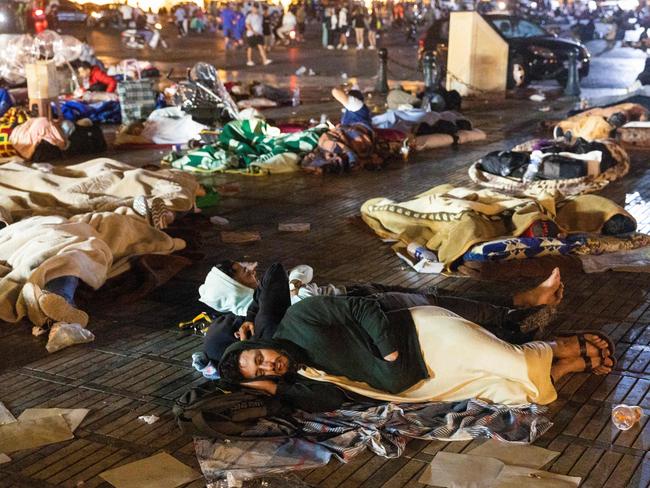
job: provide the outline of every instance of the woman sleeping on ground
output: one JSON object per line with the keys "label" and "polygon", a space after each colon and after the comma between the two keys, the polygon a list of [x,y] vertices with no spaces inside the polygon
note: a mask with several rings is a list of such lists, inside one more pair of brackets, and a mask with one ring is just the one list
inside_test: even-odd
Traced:
{"label": "woman sleeping on ground", "polygon": [[547,341],[535,341],[520,345],[508,344],[480,326],[438,306],[425,306],[396,310],[383,310],[376,300],[357,297],[310,297],[289,308],[271,340],[250,340],[232,344],[225,352],[219,364],[219,373],[224,380],[265,391],[291,406],[309,411],[327,411],[336,409],[347,401],[361,397],[390,402],[424,402],[457,401],[473,398],[509,405],[533,403],[548,404],[558,398],[554,384],[566,374],[585,371],[600,375],[608,374],[614,366],[614,346],[607,336],[598,332],[581,332]]}

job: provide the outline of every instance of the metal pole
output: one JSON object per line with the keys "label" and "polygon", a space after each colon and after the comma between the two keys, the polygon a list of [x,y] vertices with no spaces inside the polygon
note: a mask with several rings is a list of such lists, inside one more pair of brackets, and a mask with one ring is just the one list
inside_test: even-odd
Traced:
{"label": "metal pole", "polygon": [[378,71],[376,84],[375,91],[381,93],[388,93],[389,89],[387,77],[387,71],[388,51],[384,48],[380,48],[378,51]]}
{"label": "metal pole", "polygon": [[577,60],[578,54],[576,50],[572,50],[569,52],[568,65],[568,72],[567,83],[564,92],[565,95],[572,97],[576,97],[580,95],[579,77],[577,64]]}

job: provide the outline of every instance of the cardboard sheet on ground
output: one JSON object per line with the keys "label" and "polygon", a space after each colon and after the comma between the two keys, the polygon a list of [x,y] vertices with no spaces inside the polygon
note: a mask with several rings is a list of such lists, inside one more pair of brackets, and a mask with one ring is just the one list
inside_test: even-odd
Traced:
{"label": "cardboard sheet on ground", "polygon": [[483,488],[492,487],[492,484],[504,467],[503,463],[496,459],[443,452],[438,452],[421,476],[418,481],[425,484],[450,488]]}
{"label": "cardboard sheet on ground", "polygon": [[221,239],[223,243],[238,244],[244,243],[255,242],[261,240],[261,236],[259,232],[255,231],[245,231],[241,232],[231,231],[221,231]]}
{"label": "cardboard sheet on ground", "polygon": [[5,406],[1,401],[0,404],[0,425],[16,422],[16,418],[13,415]]}
{"label": "cardboard sheet on ground", "polygon": [[576,488],[579,484],[582,478],[566,476],[521,466],[509,466],[495,458],[471,455],[442,452],[438,452],[421,476],[419,482],[424,484],[452,488],[558,488]]}
{"label": "cardboard sheet on ground", "polygon": [[9,453],[21,450],[34,448],[75,438],[67,422],[62,415],[41,418],[37,418],[32,420],[21,420],[0,426],[0,452]]}
{"label": "cardboard sheet on ground", "polygon": [[33,408],[31,409],[27,409],[19,416],[18,420],[30,420],[55,416],[62,415],[68,424],[71,431],[74,432],[79,426],[90,411],[87,409],[74,409],[52,408]]}
{"label": "cardboard sheet on ground", "polygon": [[524,467],[538,469],[554,459],[559,455],[559,452],[551,451],[537,446],[506,443],[491,439],[478,446],[467,453],[468,455],[488,457],[500,460],[507,465],[521,466]]}
{"label": "cardboard sheet on ground", "polygon": [[188,483],[202,477],[199,473],[177,460],[172,456],[163,452],[150,457],[109,470],[99,474],[102,478],[117,488],[174,488],[180,485]]}

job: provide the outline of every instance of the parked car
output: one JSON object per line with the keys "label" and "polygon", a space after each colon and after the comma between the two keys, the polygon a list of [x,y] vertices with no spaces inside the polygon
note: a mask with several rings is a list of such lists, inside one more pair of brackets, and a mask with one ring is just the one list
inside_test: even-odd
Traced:
{"label": "parked car", "polygon": [[524,86],[533,80],[555,79],[561,84],[565,84],[568,76],[568,63],[569,54],[572,50],[577,53],[578,73],[580,78],[587,77],[590,67],[590,55],[586,47],[576,40],[560,38],[550,33],[535,23],[520,17],[508,15],[497,14],[483,16],[504,39],[509,44],[509,56],[507,81],[509,87]]}
{"label": "parked car", "polygon": [[[509,48],[507,79],[508,88],[524,86],[534,80],[556,79],[560,84],[565,84],[568,76],[568,57],[571,50],[577,51],[578,71],[580,78],[586,77],[589,73],[590,63],[590,55],[585,46],[575,40],[560,38],[550,33],[537,24],[521,17],[505,14],[487,14],[482,16],[508,44]],[[426,32],[420,40],[420,58],[425,51],[446,51],[448,26],[442,25],[437,20]],[[441,65],[445,65],[444,60],[440,59]]]}
{"label": "parked car", "polygon": [[88,14],[87,14],[82,6],[78,5],[67,0],[62,0],[59,2],[59,6],[57,10],[57,18],[58,22],[62,23],[66,22],[77,23],[82,23],[86,22]]}

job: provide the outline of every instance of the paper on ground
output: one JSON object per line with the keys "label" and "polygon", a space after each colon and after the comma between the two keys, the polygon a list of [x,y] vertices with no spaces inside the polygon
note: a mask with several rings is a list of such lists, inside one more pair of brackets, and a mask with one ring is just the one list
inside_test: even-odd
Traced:
{"label": "paper on ground", "polygon": [[497,459],[508,465],[520,466],[530,468],[538,469],[554,459],[561,453],[552,451],[537,446],[516,444],[497,441],[490,439],[467,453],[468,455],[488,457]]}
{"label": "paper on ground", "polygon": [[16,419],[12,414],[5,406],[1,401],[0,404],[0,425],[16,422]]}
{"label": "paper on ground", "polygon": [[306,232],[310,231],[311,225],[310,223],[279,223],[278,226],[278,230],[282,232]]}
{"label": "paper on ground", "polygon": [[75,438],[67,422],[62,415],[57,415],[43,418],[38,418],[31,420],[18,420],[12,423],[0,426],[0,452],[9,453],[25,449],[30,449]]}
{"label": "paper on ground", "polygon": [[221,239],[223,243],[234,243],[232,244],[255,242],[261,240],[261,236],[259,232],[255,231],[244,231],[240,232],[230,231],[221,231]]}
{"label": "paper on ground", "polygon": [[68,424],[71,431],[74,432],[79,426],[90,411],[87,409],[75,409],[53,408],[30,408],[32,409],[27,409],[19,416],[18,420],[30,420],[55,416],[62,415]]}
{"label": "paper on ground", "polygon": [[518,466],[504,466],[504,468],[497,478],[493,488],[575,488],[579,486],[582,478],[557,474],[545,471],[532,470],[529,468]]}
{"label": "paper on ground", "polygon": [[396,251],[397,256],[412,267],[416,272],[427,274],[440,274],[444,269],[444,264],[439,262],[431,261],[427,259],[420,259],[419,261],[415,261],[412,257],[406,254],[399,251]]}
{"label": "paper on ground", "polygon": [[11,462],[11,458],[5,454],[0,453],[0,464],[4,464],[10,462]]}
{"label": "paper on ground", "polygon": [[201,475],[165,452],[103,472],[99,476],[117,488],[174,488],[180,485],[188,483],[201,477]]}
{"label": "paper on ground", "polygon": [[450,488],[477,488],[492,487],[495,480],[504,467],[503,463],[496,459],[443,452],[438,452],[419,479],[419,483]]}

